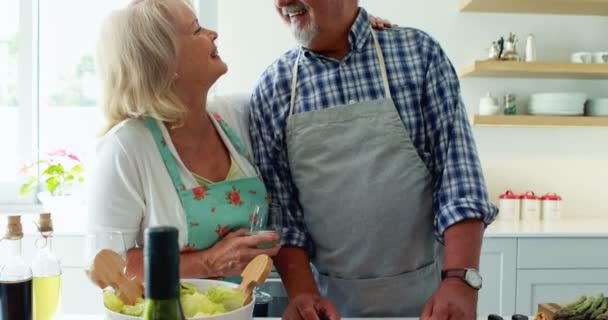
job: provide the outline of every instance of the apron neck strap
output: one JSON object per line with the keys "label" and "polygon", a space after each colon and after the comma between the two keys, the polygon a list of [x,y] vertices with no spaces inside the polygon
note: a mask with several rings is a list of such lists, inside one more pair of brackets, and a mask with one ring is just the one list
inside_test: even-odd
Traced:
{"label": "apron neck strap", "polygon": [[249,160],[250,158],[249,152],[236,133],[221,117],[217,112],[211,112],[213,117],[219,124],[222,130],[232,144],[239,153],[244,157]]}
{"label": "apron neck strap", "polygon": [[386,67],[385,60],[376,34],[374,30],[371,30],[371,32],[374,42],[377,55],[379,62],[382,77],[385,93],[385,98],[387,99],[391,98],[391,94],[390,89]]}
{"label": "apron neck strap", "polygon": [[[379,62],[380,68],[385,94],[385,99],[391,98],[391,95],[386,66],[385,60],[376,34],[374,30],[370,27],[371,32],[374,43],[377,56]],[[293,67],[292,76],[291,92],[290,109],[289,115],[293,115],[297,90],[298,70],[299,63],[303,49],[300,49],[299,51]]]}
{"label": "apron neck strap", "polygon": [[149,117],[145,117],[144,120],[152,135],[166,167],[173,181],[174,186],[179,194],[180,190],[184,185],[180,175],[178,169],[175,157],[168,148],[166,139],[163,136],[160,128],[155,118]]}
{"label": "apron neck strap", "polygon": [[299,68],[298,67],[302,52],[303,49],[300,49],[296,58],[293,69],[292,74],[291,94],[290,109],[289,115],[292,115],[294,109],[297,90],[297,86],[298,72]]}

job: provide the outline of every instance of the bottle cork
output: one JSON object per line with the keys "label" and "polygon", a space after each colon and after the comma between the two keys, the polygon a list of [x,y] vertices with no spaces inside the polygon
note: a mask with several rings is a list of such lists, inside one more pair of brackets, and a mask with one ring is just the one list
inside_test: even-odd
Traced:
{"label": "bottle cork", "polygon": [[23,232],[21,222],[21,217],[19,216],[9,216],[8,219],[7,231],[6,232],[5,239],[12,240],[18,240],[23,238]]}
{"label": "bottle cork", "polygon": [[51,217],[51,213],[41,213],[39,216],[38,226],[39,232],[44,234],[53,232],[53,225]]}

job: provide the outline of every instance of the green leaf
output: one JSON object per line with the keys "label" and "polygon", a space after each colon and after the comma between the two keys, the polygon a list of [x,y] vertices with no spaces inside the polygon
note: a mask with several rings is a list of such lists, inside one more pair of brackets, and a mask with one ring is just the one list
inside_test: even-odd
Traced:
{"label": "green leaf", "polygon": [[54,164],[56,165],[51,165],[41,174],[45,175],[49,175],[51,176],[53,175],[62,174],[65,172],[64,168],[62,164]]}
{"label": "green leaf", "polygon": [[84,172],[84,170],[80,164],[77,164],[72,167],[69,172],[73,173],[74,174],[80,174]]}
{"label": "green leaf", "polygon": [[46,180],[47,188],[48,191],[52,194],[54,194],[55,190],[58,186],[60,183],[59,179],[55,176],[52,176]]}
{"label": "green leaf", "polygon": [[20,196],[23,197],[29,194],[34,190],[35,190],[38,183],[37,179],[34,177],[30,177],[30,179],[25,183],[21,186],[20,191]]}

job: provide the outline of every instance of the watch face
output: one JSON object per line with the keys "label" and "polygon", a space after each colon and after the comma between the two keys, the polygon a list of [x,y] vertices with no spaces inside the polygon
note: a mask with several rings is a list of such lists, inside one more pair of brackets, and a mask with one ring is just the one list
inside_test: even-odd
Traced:
{"label": "watch face", "polygon": [[472,269],[468,269],[465,276],[465,279],[472,287],[477,288],[481,288],[482,284],[482,278],[478,272],[476,270]]}

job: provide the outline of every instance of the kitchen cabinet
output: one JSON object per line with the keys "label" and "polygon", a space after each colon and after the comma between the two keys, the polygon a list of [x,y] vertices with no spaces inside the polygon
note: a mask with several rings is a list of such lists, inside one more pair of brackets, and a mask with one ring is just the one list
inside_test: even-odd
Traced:
{"label": "kitchen cabinet", "polygon": [[502,314],[507,315],[514,314],[515,306],[516,282],[516,255],[517,239],[498,239],[486,238],[483,243],[480,261],[480,272],[483,278],[483,287],[479,292],[478,315],[497,314]]}
{"label": "kitchen cabinet", "polygon": [[517,270],[517,280],[516,309],[518,313],[529,314],[535,314],[537,310],[537,304],[545,302],[567,302],[576,300],[581,294],[594,295],[600,292],[608,293],[608,269],[562,269],[558,270],[546,269],[539,269],[535,270]]}

